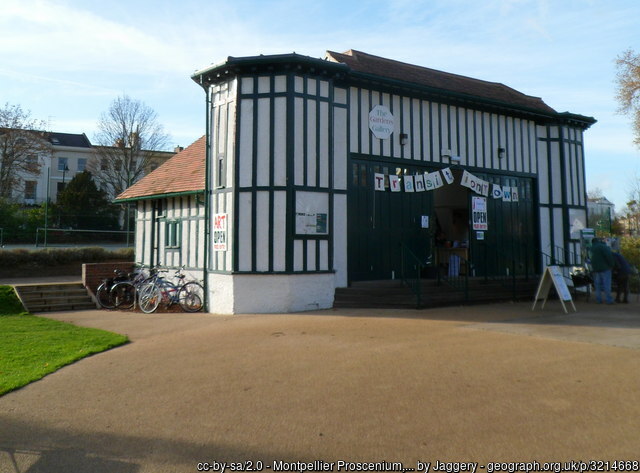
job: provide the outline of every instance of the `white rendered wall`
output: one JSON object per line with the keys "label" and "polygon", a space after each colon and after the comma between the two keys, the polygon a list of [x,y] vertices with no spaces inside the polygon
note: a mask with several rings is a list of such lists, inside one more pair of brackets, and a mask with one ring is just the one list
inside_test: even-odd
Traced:
{"label": "white rendered wall", "polygon": [[271,274],[263,275],[243,275],[209,274],[209,301],[208,312],[219,314],[272,313],[284,313],[332,308],[333,304],[335,288],[333,274],[275,275]]}

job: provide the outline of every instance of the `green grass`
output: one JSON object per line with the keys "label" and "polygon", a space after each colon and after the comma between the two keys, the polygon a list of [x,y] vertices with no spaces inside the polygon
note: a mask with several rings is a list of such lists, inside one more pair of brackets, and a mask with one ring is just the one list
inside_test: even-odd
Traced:
{"label": "green grass", "polygon": [[6,393],[24,386],[84,357],[101,352],[128,342],[127,336],[96,329],[86,328],[31,315],[25,311],[11,287],[0,286],[0,396]]}

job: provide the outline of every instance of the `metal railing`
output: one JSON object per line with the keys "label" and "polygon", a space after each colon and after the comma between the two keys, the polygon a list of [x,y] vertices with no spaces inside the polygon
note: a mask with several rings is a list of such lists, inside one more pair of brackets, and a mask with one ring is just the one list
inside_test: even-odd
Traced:
{"label": "metal railing", "polygon": [[424,261],[415,254],[405,243],[401,243],[401,280],[403,284],[407,285],[416,296],[416,307],[419,308],[422,306],[422,288],[421,277],[423,271],[432,257],[430,256]]}
{"label": "metal railing", "polygon": [[551,255],[539,250],[534,250],[532,258],[531,249],[528,245],[521,246],[517,255],[510,254],[501,249],[484,246],[480,251],[484,252],[477,265],[472,264],[469,260],[456,254],[453,260],[445,261],[439,261],[437,257],[432,262],[433,254],[426,259],[419,257],[407,244],[401,243],[401,279],[403,284],[410,288],[416,298],[416,307],[421,308],[425,297],[421,281],[424,271],[427,267],[434,267],[437,285],[445,284],[454,290],[459,292],[466,303],[470,300],[470,278],[496,282],[510,292],[513,299],[517,298],[520,290],[524,287],[529,287],[531,278],[537,278],[540,272],[550,265],[560,266],[564,269],[582,265],[582,257],[578,253],[566,251],[563,247],[557,246],[553,247]]}

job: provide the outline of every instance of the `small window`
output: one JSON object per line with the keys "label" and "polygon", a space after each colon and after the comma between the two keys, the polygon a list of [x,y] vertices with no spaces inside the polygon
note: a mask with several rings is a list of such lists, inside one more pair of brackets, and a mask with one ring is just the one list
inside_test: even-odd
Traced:
{"label": "small window", "polygon": [[85,171],[87,162],[87,159],[85,158],[79,158],[78,161],[77,172],[81,172]]}
{"label": "small window", "polygon": [[37,183],[36,181],[25,181],[25,194],[24,199],[34,200],[36,199],[36,195]]}
{"label": "small window", "polygon": [[58,158],[58,171],[63,172],[69,171],[68,164],[68,158],[66,158],[60,157],[62,158]]}
{"label": "small window", "polygon": [[226,173],[225,158],[222,154],[218,156],[217,167],[217,187],[222,188],[226,186]]}
{"label": "small window", "polygon": [[180,248],[181,244],[181,222],[176,220],[170,220],[166,222],[166,240],[165,238],[167,248]]}

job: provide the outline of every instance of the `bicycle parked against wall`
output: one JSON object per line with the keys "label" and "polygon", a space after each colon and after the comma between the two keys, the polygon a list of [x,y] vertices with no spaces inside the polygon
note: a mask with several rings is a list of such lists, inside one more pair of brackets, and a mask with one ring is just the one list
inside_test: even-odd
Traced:
{"label": "bicycle parked against wall", "polygon": [[204,290],[201,284],[195,280],[184,282],[186,277],[183,272],[184,267],[175,272],[175,277],[178,281],[178,285],[161,276],[160,273],[165,273],[169,270],[156,269],[152,271],[152,275],[143,283],[137,288],[138,300],[138,304],[141,310],[146,313],[151,313],[157,310],[161,303],[167,307],[171,307],[174,304],[178,303],[185,312],[197,312],[203,309],[204,294]]}
{"label": "bicycle parked against wall", "polygon": [[117,282],[111,287],[110,292],[111,300],[115,308],[125,309],[131,309],[135,305],[138,288],[150,278],[149,274],[144,271],[143,266],[127,276],[129,276],[127,280]]}
{"label": "bicycle parked against wall", "polygon": [[115,268],[114,273],[114,277],[103,279],[102,283],[98,287],[96,291],[96,297],[99,303],[103,308],[110,309],[114,309],[116,306],[116,300],[112,298],[111,289],[119,282],[128,280],[128,275],[123,271]]}

